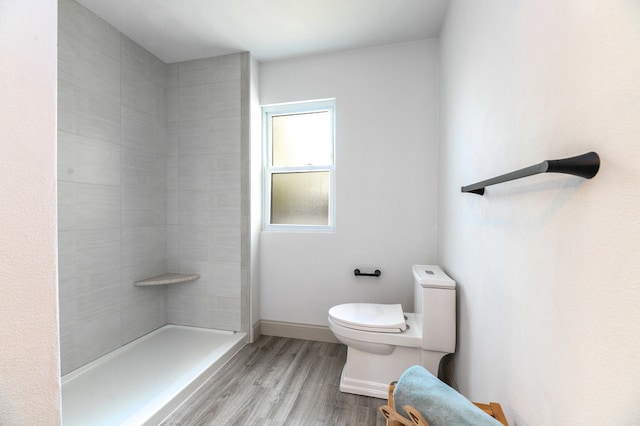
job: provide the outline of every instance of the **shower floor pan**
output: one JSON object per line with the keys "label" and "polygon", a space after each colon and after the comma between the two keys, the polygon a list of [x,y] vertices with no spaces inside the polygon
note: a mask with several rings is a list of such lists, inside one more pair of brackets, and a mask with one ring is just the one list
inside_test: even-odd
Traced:
{"label": "shower floor pan", "polygon": [[64,426],[135,425],[157,425],[174,410],[209,377],[246,344],[246,333],[232,332],[182,326],[166,325],[62,377],[62,413]]}

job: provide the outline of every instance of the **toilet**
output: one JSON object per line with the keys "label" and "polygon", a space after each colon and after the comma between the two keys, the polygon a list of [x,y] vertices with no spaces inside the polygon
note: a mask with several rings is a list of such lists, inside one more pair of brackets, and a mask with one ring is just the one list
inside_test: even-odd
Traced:
{"label": "toilet", "polygon": [[339,389],[344,392],[386,399],[388,395],[388,385],[399,378],[406,369],[414,365],[421,365],[437,377],[440,360],[447,354],[455,352],[456,332],[456,289],[455,282],[443,272],[440,267],[433,265],[413,265],[414,289],[414,313],[404,313],[400,304],[351,303],[338,305],[330,308],[328,315],[329,328],[338,340],[347,346],[347,360],[342,372]]}

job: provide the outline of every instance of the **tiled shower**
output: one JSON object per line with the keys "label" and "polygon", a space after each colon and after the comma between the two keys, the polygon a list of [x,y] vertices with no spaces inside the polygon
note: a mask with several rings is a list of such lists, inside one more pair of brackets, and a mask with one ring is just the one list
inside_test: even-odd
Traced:
{"label": "tiled shower", "polygon": [[[62,374],[66,373],[168,323],[246,332],[250,325],[251,258],[249,129],[248,113],[251,60],[248,52],[167,65],[73,0],[59,0],[58,170],[59,286]],[[170,271],[201,274],[197,281],[166,286],[133,287],[134,280]]]}

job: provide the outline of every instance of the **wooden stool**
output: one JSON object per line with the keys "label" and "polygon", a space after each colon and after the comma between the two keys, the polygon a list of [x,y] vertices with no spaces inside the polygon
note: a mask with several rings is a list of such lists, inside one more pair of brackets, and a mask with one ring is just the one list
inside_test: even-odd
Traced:
{"label": "wooden stool", "polygon": [[[416,408],[406,404],[403,408],[410,415],[410,420],[401,415],[395,410],[395,406],[393,398],[393,392],[395,388],[396,382],[390,383],[388,394],[388,404],[380,407],[380,411],[387,420],[387,426],[429,426],[429,424]],[[473,404],[497,420],[505,426],[509,426],[500,404],[495,402],[491,402],[487,404],[473,402]]]}

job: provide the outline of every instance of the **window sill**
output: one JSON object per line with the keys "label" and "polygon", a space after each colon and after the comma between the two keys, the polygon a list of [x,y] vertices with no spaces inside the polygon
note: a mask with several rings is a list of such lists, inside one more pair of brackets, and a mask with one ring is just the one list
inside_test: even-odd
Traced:
{"label": "window sill", "polygon": [[323,234],[331,233],[335,233],[335,227],[329,226],[306,226],[302,225],[298,226],[290,225],[270,225],[262,227],[262,232],[273,233],[325,233]]}

